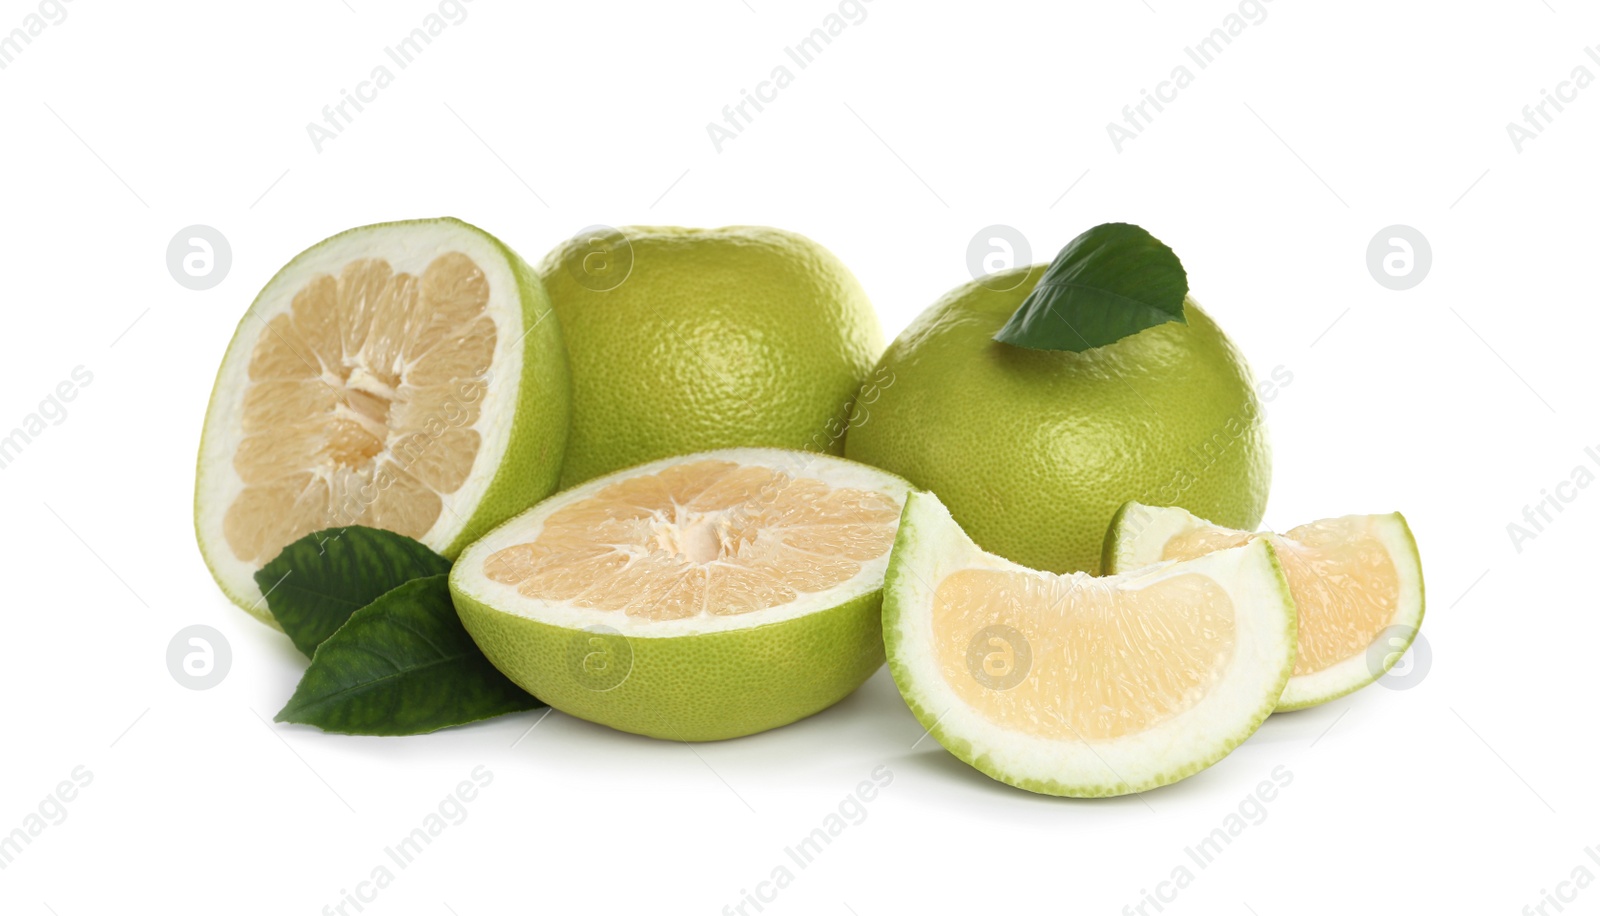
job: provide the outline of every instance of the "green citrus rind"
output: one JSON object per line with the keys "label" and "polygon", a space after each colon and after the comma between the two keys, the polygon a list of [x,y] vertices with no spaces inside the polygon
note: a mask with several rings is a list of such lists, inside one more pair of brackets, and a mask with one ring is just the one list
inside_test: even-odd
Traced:
{"label": "green citrus rind", "polygon": [[[795,619],[744,630],[660,638],[594,633],[566,628],[495,610],[465,591],[454,573],[450,581],[453,600],[464,624],[487,658],[514,682],[549,705],[571,715],[626,732],[670,740],[711,741],[751,735],[795,722],[828,708],[852,693],[884,662],[879,616],[881,590],[861,595],[831,609]],[[625,677],[613,687],[611,675],[587,673],[604,664],[624,664],[628,665]]]}

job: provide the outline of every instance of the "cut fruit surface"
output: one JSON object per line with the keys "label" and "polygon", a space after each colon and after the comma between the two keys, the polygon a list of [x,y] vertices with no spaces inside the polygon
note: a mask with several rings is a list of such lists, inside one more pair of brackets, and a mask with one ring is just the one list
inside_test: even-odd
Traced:
{"label": "cut fruit surface", "polygon": [[1272,547],[1260,541],[1124,576],[1060,575],[1029,569],[978,549],[934,495],[918,492],[908,498],[885,583],[883,626],[890,669],[908,705],[930,734],[955,755],[991,777],[1034,792],[1081,797],[1120,795],[1174,782],[1215,763],[1250,735],[1272,710],[1293,665],[1296,618]]}
{"label": "cut fruit surface", "polygon": [[1424,614],[1424,588],[1416,542],[1400,513],[1332,518],[1303,525],[1281,534],[1238,531],[1214,525],[1180,508],[1159,508],[1131,502],[1118,511],[1107,534],[1102,565],[1110,572],[1123,572],[1163,561],[1190,559],[1257,540],[1270,541],[1283,567],[1299,616],[1299,647],[1295,668],[1278,706],[1284,712],[1323,703],[1372,683],[1399,660],[1415,636]]}
{"label": "cut fruit surface", "polygon": [[452,594],[464,623],[492,663],[525,689],[559,710],[626,731],[680,740],[709,740],[754,733],[808,716],[847,696],[883,662],[878,616],[882,584],[908,484],[874,468],[823,455],[772,449],[731,449],[667,459],[609,475],[558,494],[498,528],[463,552],[450,577]]}
{"label": "cut fruit surface", "polygon": [[552,491],[558,477],[569,411],[566,364],[558,327],[538,278],[516,255],[487,233],[453,219],[369,225],[329,238],[296,257],[267,284],[243,318],[223,360],[208,410],[197,471],[196,526],[202,551],[221,587],[238,604],[271,623],[251,574],[293,541],[316,530],[359,524],[405,534],[448,556],[503,519]]}

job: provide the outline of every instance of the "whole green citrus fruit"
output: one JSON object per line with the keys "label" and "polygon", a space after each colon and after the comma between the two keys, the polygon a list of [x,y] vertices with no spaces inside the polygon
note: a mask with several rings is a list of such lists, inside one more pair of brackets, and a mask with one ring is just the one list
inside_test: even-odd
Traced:
{"label": "whole green citrus fruit", "polygon": [[846,442],[846,456],[883,468],[937,494],[980,547],[1028,567],[1056,572],[1097,571],[1104,533],[1115,512],[1126,500],[1183,508],[1228,527],[1254,530],[1264,511],[1270,480],[1270,452],[1251,372],[1237,349],[1193,299],[1185,299],[1185,323],[1163,323],[1104,346],[1079,352],[1020,348],[991,339],[1029,294],[1047,266],[1042,264],[993,275],[957,288],[923,312],[887,350],[861,395]]}
{"label": "whole green citrus fruit", "polygon": [[730,447],[775,447],[842,454],[844,425],[859,387],[882,348],[881,330],[868,298],[850,271],[826,249],[801,235],[765,227],[707,229],[628,227],[582,233],[552,251],[538,268],[563,328],[573,379],[573,417],[562,477],[564,488],[622,468],[670,456]]}

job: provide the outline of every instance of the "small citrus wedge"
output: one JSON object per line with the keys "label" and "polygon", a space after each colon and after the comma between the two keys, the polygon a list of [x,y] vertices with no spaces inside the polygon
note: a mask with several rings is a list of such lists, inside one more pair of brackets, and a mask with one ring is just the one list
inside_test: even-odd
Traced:
{"label": "small citrus wedge", "polygon": [[1424,586],[1416,541],[1400,513],[1348,516],[1315,521],[1281,534],[1239,531],[1214,525],[1180,508],[1158,508],[1129,502],[1113,517],[1104,546],[1103,567],[1119,573],[1162,561],[1190,559],[1251,542],[1267,541],[1274,547],[1294,598],[1299,620],[1299,650],[1293,673],[1278,704],[1279,712],[1305,708],[1343,696],[1376,681],[1400,659],[1415,637],[1424,615]]}
{"label": "small citrus wedge", "polygon": [[934,495],[917,492],[908,497],[886,578],[883,623],[890,671],[910,708],[929,733],[954,755],[995,779],[1038,793],[1080,797],[1123,795],[1176,782],[1215,763],[1248,737],[1272,711],[1294,664],[1296,621],[1289,593],[1270,545],[1260,540],[1189,561],[1168,563],[1122,576],[1061,575],[1033,570],[983,551],[965,534]]}

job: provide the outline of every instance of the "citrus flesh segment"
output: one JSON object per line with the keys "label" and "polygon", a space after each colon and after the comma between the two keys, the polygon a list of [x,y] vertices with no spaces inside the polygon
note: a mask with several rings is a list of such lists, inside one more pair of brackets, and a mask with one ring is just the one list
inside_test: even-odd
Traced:
{"label": "citrus flesh segment", "polygon": [[1250,735],[1273,709],[1293,666],[1296,622],[1288,591],[1271,546],[1259,541],[1124,576],[1061,575],[1032,570],[983,551],[964,533],[935,495],[917,492],[908,497],[885,583],[883,625],[890,669],[907,703],[930,734],[959,758],[1000,781],[1045,794],[1085,797],[1119,795],[1169,784],[1212,765]]}
{"label": "citrus flesh segment", "polygon": [[774,449],[731,449],[662,460],[602,477],[554,496],[498,528],[463,552],[451,575],[452,593],[464,623],[492,663],[524,688],[557,709],[626,731],[680,740],[708,740],[754,733],[808,716],[851,693],[883,660],[878,618],[882,582],[908,485],[892,475],[836,457]]}
{"label": "citrus flesh segment", "polygon": [[1130,503],[1118,512],[1107,535],[1104,560],[1107,570],[1125,571],[1161,561],[1189,559],[1256,540],[1270,541],[1282,563],[1299,616],[1299,650],[1293,673],[1278,706],[1282,712],[1323,703],[1373,682],[1395,664],[1414,638],[1424,613],[1423,581],[1415,541],[1401,514],[1347,516],[1314,521],[1280,534],[1238,531],[1211,524],[1180,508],[1159,508]]}
{"label": "citrus flesh segment", "polygon": [[[1017,571],[958,569],[936,587],[932,628],[944,679],[968,705],[1028,733],[1051,739],[1109,739],[1142,732],[1183,712],[1207,694],[1233,654],[1235,633],[1234,607],[1225,590],[1211,579],[1196,575],[1173,577],[1136,590],[1109,588],[1103,583]],[[1031,658],[1054,661],[1009,690],[994,690],[972,676],[967,666],[970,636],[994,625],[1038,634],[1029,640]],[[1008,645],[1002,638],[993,646],[1005,652]],[[1003,657],[992,664],[1015,664]]]}
{"label": "citrus flesh segment", "polygon": [[[553,488],[566,432],[566,370],[556,322],[541,322],[551,309],[533,271],[489,235],[452,219],[366,226],[329,239],[301,254],[268,283],[244,318],[223,362],[208,414],[197,476],[196,527],[209,565],[228,596],[268,620],[251,574],[293,540],[322,529],[358,524],[400,532],[447,554]],[[511,458],[522,474],[501,476]]]}

